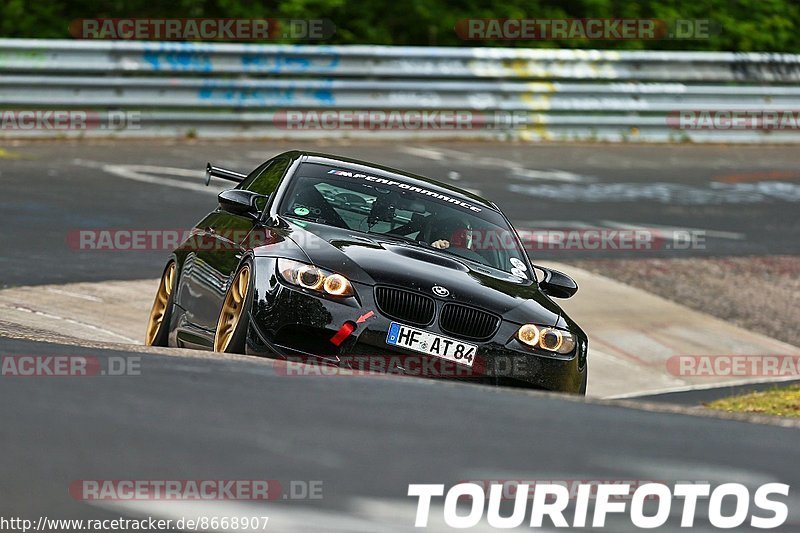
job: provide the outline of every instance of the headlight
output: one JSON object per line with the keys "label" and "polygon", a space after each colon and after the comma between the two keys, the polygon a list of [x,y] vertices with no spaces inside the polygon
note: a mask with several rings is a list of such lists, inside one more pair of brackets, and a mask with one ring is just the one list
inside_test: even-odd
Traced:
{"label": "headlight", "polygon": [[285,281],[293,285],[332,296],[340,297],[353,295],[353,289],[348,279],[340,274],[330,272],[311,265],[287,259],[278,259],[277,268],[280,275]]}
{"label": "headlight", "polygon": [[549,327],[539,326],[531,324],[527,324],[520,327],[516,336],[519,341],[529,346],[545,350],[562,354],[567,354],[573,351],[576,343],[574,337],[570,332]]}

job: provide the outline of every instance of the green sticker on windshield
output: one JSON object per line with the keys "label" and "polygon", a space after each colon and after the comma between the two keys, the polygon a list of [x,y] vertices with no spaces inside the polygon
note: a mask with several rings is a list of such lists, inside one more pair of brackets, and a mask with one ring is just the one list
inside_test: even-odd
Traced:
{"label": "green sticker on windshield", "polygon": [[296,207],[294,210],[294,214],[295,214],[299,216],[305,216],[309,214],[309,209],[305,207]]}

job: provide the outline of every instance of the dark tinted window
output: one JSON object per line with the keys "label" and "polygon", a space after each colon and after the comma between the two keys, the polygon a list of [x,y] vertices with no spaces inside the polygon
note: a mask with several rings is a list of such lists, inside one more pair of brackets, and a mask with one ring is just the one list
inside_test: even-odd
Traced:
{"label": "dark tinted window", "polygon": [[270,195],[275,191],[290,162],[289,157],[281,157],[273,160],[260,170],[248,177],[240,186],[240,188],[265,195]]}
{"label": "dark tinted window", "polygon": [[436,248],[442,252],[468,259],[525,278],[530,276],[514,233],[500,213],[456,198],[381,176],[363,174],[345,169],[306,163],[299,167],[279,209],[281,215],[295,219],[306,220],[354,231],[389,236]]}

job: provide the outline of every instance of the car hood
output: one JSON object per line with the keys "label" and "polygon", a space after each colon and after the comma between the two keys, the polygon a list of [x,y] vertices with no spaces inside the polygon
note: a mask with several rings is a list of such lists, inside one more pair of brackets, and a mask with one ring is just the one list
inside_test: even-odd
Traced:
{"label": "car hood", "polygon": [[518,323],[557,324],[561,313],[559,306],[540,291],[537,284],[530,280],[523,282],[510,274],[441,252],[414,244],[377,235],[360,233],[310,222],[287,221],[289,228],[288,237],[298,245],[314,265],[343,274],[354,282],[370,285],[385,284],[418,291],[435,297],[431,289],[436,285],[444,287],[450,292],[448,297],[439,299],[469,304],[501,315],[507,320]]}

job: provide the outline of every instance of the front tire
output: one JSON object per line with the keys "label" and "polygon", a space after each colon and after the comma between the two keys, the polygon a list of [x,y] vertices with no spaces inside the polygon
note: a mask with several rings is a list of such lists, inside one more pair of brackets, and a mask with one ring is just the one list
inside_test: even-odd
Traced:
{"label": "front tire", "polygon": [[168,346],[169,328],[173,306],[174,294],[177,278],[177,267],[175,261],[170,261],[163,272],[151,311],[146,333],[145,338],[145,344],[149,346]]}
{"label": "front tire", "polygon": [[252,300],[252,275],[253,269],[252,265],[248,260],[239,268],[227,292],[220,312],[214,339],[214,351],[219,352],[245,354],[246,337],[249,321],[249,310]]}

